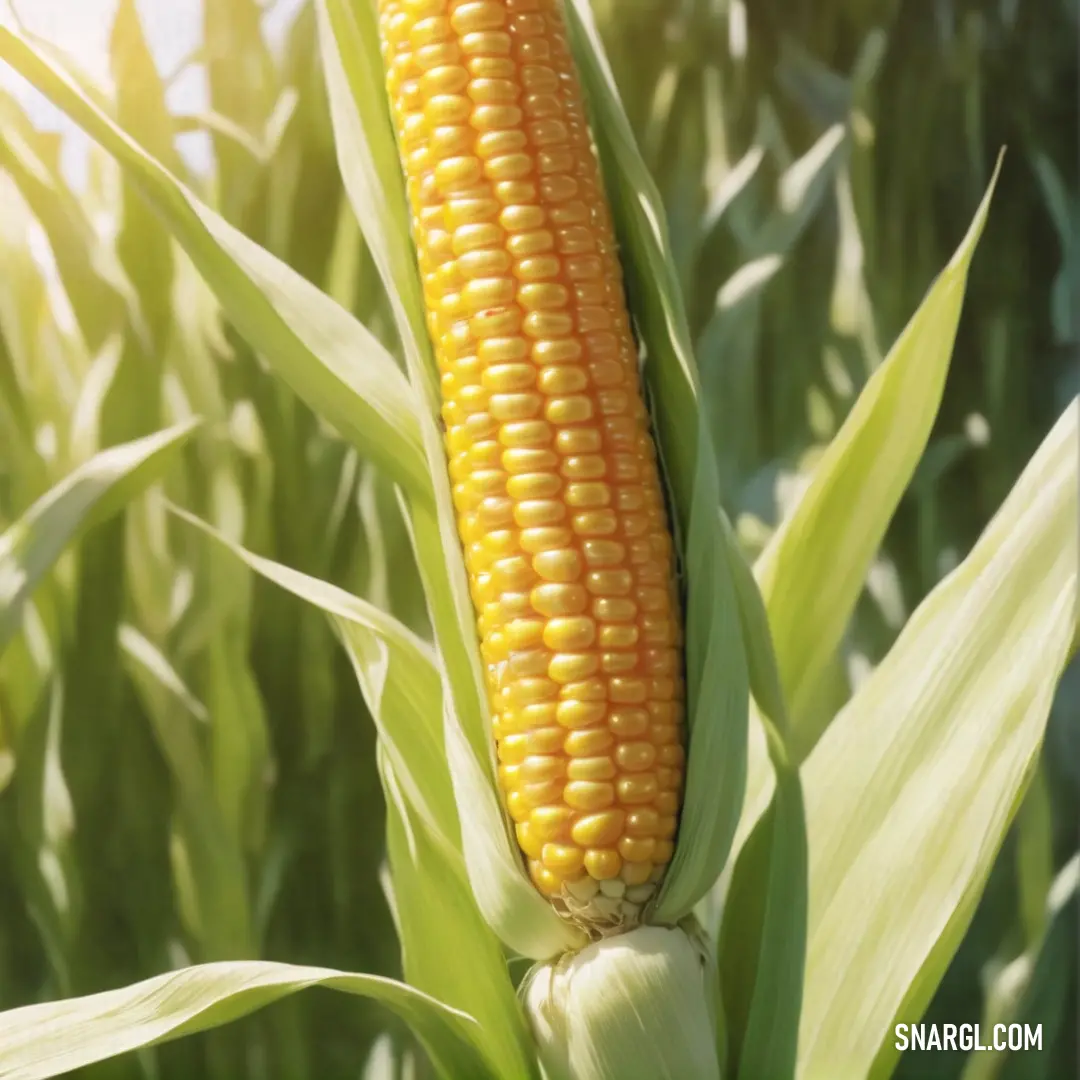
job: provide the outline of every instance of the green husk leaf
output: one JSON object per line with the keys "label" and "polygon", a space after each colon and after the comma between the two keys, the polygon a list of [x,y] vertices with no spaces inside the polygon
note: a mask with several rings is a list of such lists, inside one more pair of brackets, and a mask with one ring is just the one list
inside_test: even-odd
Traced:
{"label": "green husk leaf", "polygon": [[574,956],[532,969],[521,989],[548,1080],[611,1080],[615,1078],[683,1078],[697,1080],[719,1080],[721,1070],[717,1060],[713,1002],[712,969],[698,942],[683,927],[667,928],[647,926],[590,945]]}

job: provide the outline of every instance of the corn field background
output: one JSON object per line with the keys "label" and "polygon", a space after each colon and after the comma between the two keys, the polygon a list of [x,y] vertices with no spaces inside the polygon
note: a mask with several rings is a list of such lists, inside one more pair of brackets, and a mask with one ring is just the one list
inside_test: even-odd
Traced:
{"label": "corn field background", "polygon": [[[126,471],[116,510],[74,537],[72,523],[43,515],[34,526],[63,549],[15,626],[0,620],[0,1007],[106,990],[191,962],[262,958],[401,977],[402,961],[386,886],[386,820],[372,725],[351,664],[324,616],[255,572],[172,510],[185,508],[246,549],[370,599],[429,637],[424,598],[391,482],[268,371],[256,347],[235,329],[188,258],[109,155],[75,134],[9,71],[0,81],[0,535],[48,490],[108,447],[151,436],[146,456],[169,458],[165,481]],[[1080,204],[1078,177],[1076,0],[940,0],[921,4],[868,0],[594,0],[593,8],[636,139],[660,190],[691,323],[727,508],[749,558],[758,553],[959,241],[1007,146],[933,432],[826,677],[801,706],[808,743],[887,652],[916,606],[968,552],[1080,385]],[[312,8],[302,1],[187,0],[170,11],[156,0],[122,0],[101,9],[105,55],[80,74],[85,93],[224,218],[353,312],[391,350],[397,349],[389,306],[341,183]],[[1049,934],[1045,908],[1053,879],[1080,848],[1080,669],[1074,659],[1059,686],[1039,766],[972,920],[926,1012],[926,1022],[983,1023],[1013,1004],[1008,973],[1027,962],[1047,1042],[1036,1075],[958,1052],[901,1056],[894,1075],[905,1079],[1077,1076],[1078,955],[1076,910]],[[314,989],[215,1031],[86,1069],[88,1079],[403,1077],[409,1034],[387,1011],[362,1000]],[[6,13],[64,48],[83,31],[18,2]],[[449,940],[435,963],[466,964]],[[208,421],[157,436],[195,412]],[[888,859],[918,861],[918,851],[893,850]]]}

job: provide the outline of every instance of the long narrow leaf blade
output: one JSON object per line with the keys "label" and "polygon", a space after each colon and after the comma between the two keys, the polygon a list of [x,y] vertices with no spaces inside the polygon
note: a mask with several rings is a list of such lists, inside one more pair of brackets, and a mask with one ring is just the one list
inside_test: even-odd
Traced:
{"label": "long narrow leaf blade", "polygon": [[66,547],[89,528],[116,513],[164,473],[198,425],[196,421],[190,421],[129,443],[121,444],[97,454],[44,495],[0,537],[0,652],[18,627],[23,604]]}
{"label": "long narrow leaf blade", "polygon": [[120,161],[188,253],[239,330],[301,398],[409,491],[426,492],[429,481],[416,426],[416,397],[387,352],[363,326],[318,289],[217,215],[140,147],[80,90],[69,76],[17,33],[0,25],[0,55]]}
{"label": "long narrow leaf blade", "polygon": [[959,942],[1037,762],[1053,695],[1076,629],[1078,480],[1076,451],[1078,406],[1075,400],[1041,447],[969,557],[917,610],[890,654],[834,722],[804,765],[810,856],[810,911],[806,985],[800,1037],[799,1077],[809,1080],[839,1076],[886,1076],[895,1062],[893,1023],[918,1021]]}
{"label": "long narrow leaf blade", "polygon": [[406,1021],[423,1044],[440,1075],[450,1078],[467,1077],[485,1080],[493,1076],[474,1044],[475,1020],[406,985],[390,979],[323,968],[255,961],[214,963],[177,970],[123,988],[74,999],[26,1006],[0,1014],[0,1062],[5,1080],[43,1080],[138,1049],[220,1026],[310,986],[321,986],[372,999],[390,1007]]}

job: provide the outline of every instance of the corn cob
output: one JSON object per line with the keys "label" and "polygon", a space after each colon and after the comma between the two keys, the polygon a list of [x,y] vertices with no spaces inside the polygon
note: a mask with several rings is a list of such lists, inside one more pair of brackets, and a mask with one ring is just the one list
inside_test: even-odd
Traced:
{"label": "corn cob", "polygon": [[500,787],[533,883],[563,913],[599,934],[634,926],[671,860],[683,777],[684,688],[678,603],[673,583],[673,551],[614,238],[558,0],[380,0],[380,33],[390,99],[406,181],[430,333],[439,367],[449,468],[491,700]]}

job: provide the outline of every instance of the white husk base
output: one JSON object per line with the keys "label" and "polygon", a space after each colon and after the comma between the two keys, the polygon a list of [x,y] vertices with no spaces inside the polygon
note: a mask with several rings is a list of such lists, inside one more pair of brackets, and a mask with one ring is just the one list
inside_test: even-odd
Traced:
{"label": "white husk base", "polygon": [[522,987],[521,993],[547,1080],[720,1080],[713,1012],[715,998],[703,949],[682,929],[647,926],[591,944],[575,954],[533,968]]}

